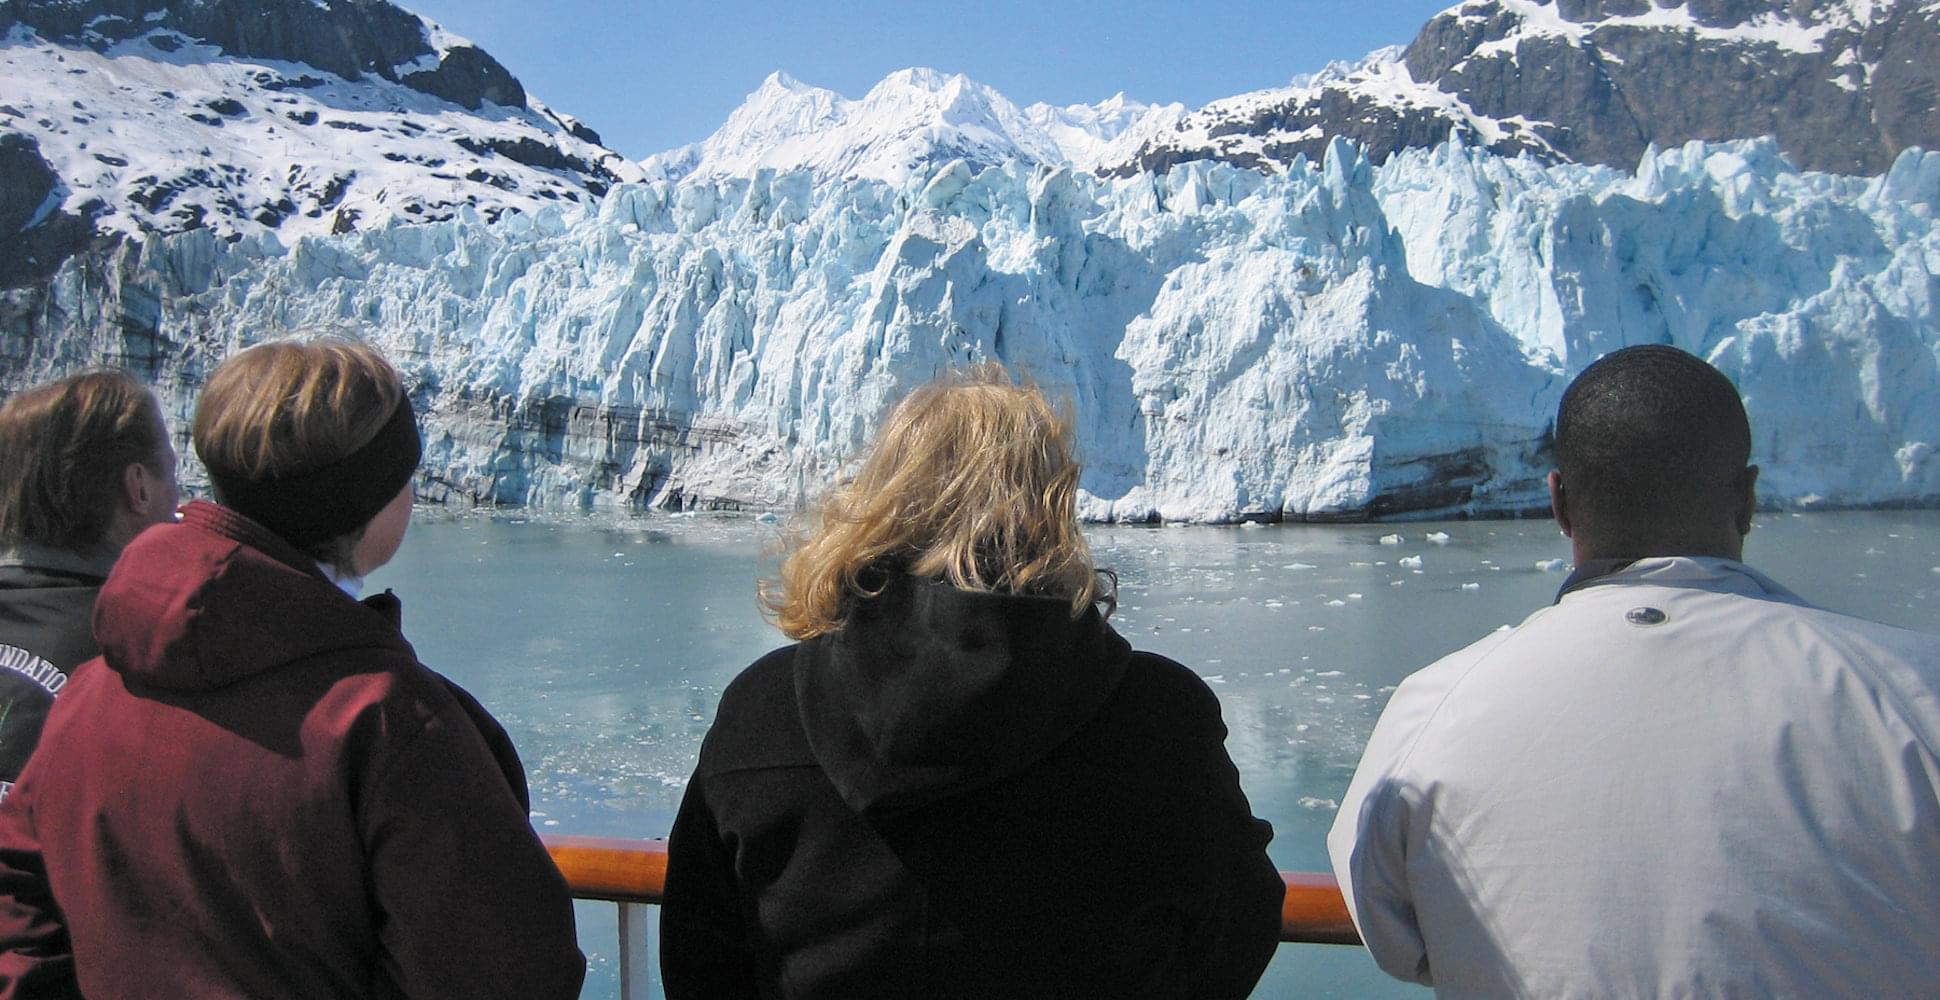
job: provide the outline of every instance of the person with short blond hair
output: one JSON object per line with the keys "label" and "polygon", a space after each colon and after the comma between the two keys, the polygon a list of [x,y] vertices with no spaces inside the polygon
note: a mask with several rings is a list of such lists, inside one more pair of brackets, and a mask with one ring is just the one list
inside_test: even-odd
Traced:
{"label": "person with short blond hair", "polygon": [[583,974],[567,887],[530,825],[525,773],[502,728],[470,695],[422,665],[399,630],[400,604],[390,592],[357,601],[363,577],[395,555],[408,523],[421,442],[411,402],[397,373],[373,347],[328,338],[263,344],[235,354],[211,375],[194,420],[194,441],[219,501],[187,504],[180,523],[151,529],[130,545],[101,590],[94,623],[103,658],[77,673],[48,719],[41,747],[0,812],[0,997],[375,998],[576,998]]}
{"label": "person with short blond hair", "polygon": [[1075,516],[1079,474],[1070,423],[1036,390],[989,364],[927,383],[894,407],[855,475],[830,492],[797,535],[765,604],[794,644],[759,659],[724,691],[670,837],[661,962],[669,998],[808,998],[949,997],[1236,998],[1248,995],[1276,948],[1283,884],[1265,852],[1272,829],[1252,815],[1227,752],[1218,703],[1205,683],[1178,662],[1132,649],[1109,625],[1115,579],[1095,568]]}
{"label": "person with short blond hair", "polygon": [[24,389],[0,405],[0,800],[5,797],[36,745],[47,713],[75,668],[98,653],[89,623],[98,590],[123,547],[146,527],[172,519],[179,496],[175,478],[176,459],[157,400],[144,384],[124,371],[94,371]]}

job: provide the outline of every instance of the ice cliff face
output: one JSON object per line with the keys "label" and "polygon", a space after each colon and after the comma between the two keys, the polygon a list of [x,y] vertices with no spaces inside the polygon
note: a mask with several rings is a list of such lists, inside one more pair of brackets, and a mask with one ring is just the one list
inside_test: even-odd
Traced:
{"label": "ice cliff face", "polygon": [[1379,163],[1401,149],[1435,147],[1451,135],[1503,154],[1634,168],[1649,147],[1667,148],[1689,142],[1772,136],[1791,161],[1809,169],[1876,176],[1906,147],[1940,148],[1940,4],[1920,0],[1468,0],[1433,18],[1407,48],[1379,52],[1357,65],[1341,64],[1289,86],[1215,101],[1149,138],[1130,156],[1105,166],[1116,174],[1163,170],[1183,161],[1215,159],[1269,172],[1284,169],[1299,155],[1314,160],[1335,136],[1355,140]]}
{"label": "ice cliff face", "polygon": [[1713,360],[1746,392],[1767,502],[1848,504],[1940,501],[1940,280],[1940,154],[1907,151],[1874,180],[1799,171],[1768,141],[1684,147],[1647,156],[1637,172],[1509,159],[1459,144],[1400,153],[1378,168],[1345,143],[1276,177],[1204,161],[1119,180],[1018,163],[976,171],[959,162],[896,182],[828,178],[811,169],[617,186],[591,211],[561,205],[489,222],[478,216],[282,242],[268,233],[225,244],[204,230],[69,263],[43,294],[0,301],[0,349],[17,381],[107,358],[152,373],[181,418],[213,363],[246,341],[301,328],[362,329],[405,367],[427,424],[425,495],[510,503],[790,506],[836,477],[898,395],[949,365],[996,358],[1037,379],[1074,411],[1086,460],[1083,513],[1109,520],[1311,518],[1538,508],[1550,417],[1566,379],[1603,351],[1626,343],[1671,342]]}
{"label": "ice cliff face", "polygon": [[707,141],[632,165],[538,102],[484,52],[383,0],[14,0],[0,11],[0,391],[97,363],[124,363],[158,382],[180,427],[212,366],[243,344],[294,331],[337,329],[373,338],[407,369],[429,433],[423,495],[491,503],[793,506],[838,476],[896,397],[947,366],[997,358],[1069,403],[1087,456],[1082,510],[1092,518],[1229,520],[1516,511],[1542,507],[1551,413],[1566,379],[1609,348],[1670,342],[1707,357],[1738,381],[1751,408],[1769,503],[1940,503],[1939,153],[1940,13],[1936,0],[1469,0],[1434,18],[1412,45],[1192,112],[1117,98],[1095,105],[1021,107],[969,79],[917,68],[892,75],[857,101],[775,74]]}

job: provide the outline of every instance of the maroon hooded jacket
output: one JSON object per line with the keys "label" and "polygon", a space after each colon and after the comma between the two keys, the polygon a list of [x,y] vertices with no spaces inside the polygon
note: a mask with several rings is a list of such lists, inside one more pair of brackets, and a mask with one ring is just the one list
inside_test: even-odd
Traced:
{"label": "maroon hooded jacket", "polygon": [[380,598],[360,605],[319,574],[314,563],[251,521],[223,507],[196,502],[178,524],[153,527],[127,548],[98,598],[94,628],[104,656],[79,667],[48,720],[38,749],[0,813],[0,998],[45,996],[231,998],[576,998],[583,972],[567,887],[529,825],[523,774],[501,728],[467,695],[419,663]]}

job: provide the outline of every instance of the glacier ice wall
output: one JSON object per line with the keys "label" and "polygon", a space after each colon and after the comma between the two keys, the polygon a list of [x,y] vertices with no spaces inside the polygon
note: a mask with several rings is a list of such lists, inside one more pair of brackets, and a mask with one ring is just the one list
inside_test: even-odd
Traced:
{"label": "glacier ice wall", "polygon": [[384,347],[412,379],[428,432],[424,495],[501,503],[791,506],[837,477],[895,398],[946,366],[994,358],[1032,376],[1074,411],[1086,460],[1083,513],[1098,519],[1301,519],[1517,511],[1541,507],[1550,417],[1568,377],[1609,348],[1667,341],[1709,358],[1742,386],[1752,415],[1764,499],[1773,503],[1931,503],[1940,498],[1939,237],[1940,155],[1911,150],[1875,180],[1799,172],[1763,141],[1653,152],[1634,176],[1597,167],[1539,165],[1451,145],[1399,154],[1377,170],[1345,142],[1274,178],[1203,162],[1119,180],[1022,165],[974,172],[959,160],[899,185],[790,173],[617,186],[596,208],[389,228],[280,245],[272,235],[226,243],[196,232],[71,262],[44,293],[0,301],[0,351],[9,385],[106,359],[151,373],[183,416],[209,367],[245,342],[309,328],[353,329]]}

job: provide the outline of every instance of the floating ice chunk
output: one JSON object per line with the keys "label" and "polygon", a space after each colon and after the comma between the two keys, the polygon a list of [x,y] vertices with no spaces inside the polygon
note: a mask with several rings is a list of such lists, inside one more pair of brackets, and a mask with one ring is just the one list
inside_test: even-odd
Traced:
{"label": "floating ice chunk", "polygon": [[1338,599],[1332,599],[1326,602],[1326,606],[1331,607],[1344,607],[1346,603],[1345,601]]}
{"label": "floating ice chunk", "polygon": [[1300,806],[1309,810],[1319,811],[1338,810],[1339,804],[1335,799],[1307,796],[1297,800]]}
{"label": "floating ice chunk", "polygon": [[1346,595],[1347,599],[1357,601],[1363,599],[1363,594],[1357,592],[1353,592]]}
{"label": "floating ice chunk", "polygon": [[1441,545],[1449,544],[1450,536],[1444,532],[1437,531],[1426,534],[1426,540],[1434,544]]}
{"label": "floating ice chunk", "polygon": [[1332,670],[1317,672],[1314,676],[1321,677],[1338,677],[1344,675],[1342,670]]}
{"label": "floating ice chunk", "polygon": [[1390,582],[1390,587],[1396,588],[1401,587],[1405,584],[1405,580],[1398,579]]}
{"label": "floating ice chunk", "polygon": [[1383,545],[1400,545],[1404,540],[1400,534],[1388,534],[1380,537],[1379,543]]}
{"label": "floating ice chunk", "polygon": [[1481,589],[1481,585],[1477,582],[1466,582],[1460,585],[1463,591],[1478,591]]}
{"label": "floating ice chunk", "polygon": [[[1538,569],[1544,572],[1558,572],[1563,570],[1566,564],[1566,560],[1559,558],[1548,559],[1540,560],[1535,564]],[[1936,568],[1936,572],[1940,572],[1940,568]]]}
{"label": "floating ice chunk", "polygon": [[1299,562],[1283,565],[1282,569],[1293,570],[1309,570],[1317,568],[1314,564]]}
{"label": "floating ice chunk", "polygon": [[1398,560],[1398,565],[1406,568],[1415,569],[1420,569],[1423,564],[1422,557],[1417,555],[1404,557]]}

